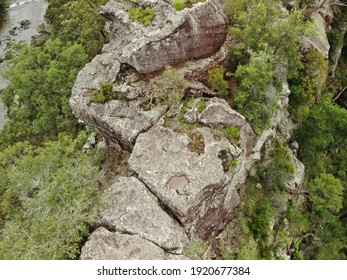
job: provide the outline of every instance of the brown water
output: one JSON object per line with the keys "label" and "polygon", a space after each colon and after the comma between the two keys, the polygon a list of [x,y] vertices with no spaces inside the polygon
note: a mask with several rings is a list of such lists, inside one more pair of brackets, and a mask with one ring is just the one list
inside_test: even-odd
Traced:
{"label": "brown water", "polygon": [[[6,47],[9,42],[29,42],[32,36],[35,35],[38,27],[44,20],[44,15],[48,5],[46,0],[9,0],[9,7],[5,13],[1,15],[0,32],[0,57],[3,57]],[[5,123],[6,109],[0,99],[0,130],[2,129]],[[2,77],[4,70],[4,66],[0,63],[0,91],[6,87],[7,83]],[[26,20],[29,20],[31,24],[25,27],[21,26],[21,22]]]}

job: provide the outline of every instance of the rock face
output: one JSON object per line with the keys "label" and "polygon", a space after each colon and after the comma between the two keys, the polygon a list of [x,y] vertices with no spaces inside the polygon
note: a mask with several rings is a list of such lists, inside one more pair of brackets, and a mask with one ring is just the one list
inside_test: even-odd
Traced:
{"label": "rock face", "polygon": [[310,36],[304,37],[302,41],[302,44],[304,48],[314,48],[321,52],[323,56],[327,59],[329,55],[330,44],[329,43],[326,33],[326,23],[324,18],[318,13],[314,13],[311,15],[311,19],[313,23],[314,29],[317,34]]}
{"label": "rock face", "polygon": [[[131,6],[130,2],[111,0],[106,6],[102,7],[102,14],[109,19],[110,43],[103,48],[103,53],[95,57],[92,62],[86,65],[79,73],[72,91],[70,102],[71,107],[75,115],[97,129],[107,142],[125,149],[132,150],[137,135],[153,126],[166,111],[167,107],[159,105],[152,107],[148,110],[140,110],[139,98],[154,93],[153,87],[146,87],[148,80],[141,73],[148,73],[162,69],[168,65],[181,63],[192,59],[203,58],[214,54],[220,49],[226,38],[227,32],[227,20],[218,1],[214,0],[209,0],[195,4],[191,8],[177,11],[170,2],[158,0],[138,0],[136,6],[150,7],[154,11],[155,16],[151,24],[146,27],[142,24],[131,20],[128,10]],[[101,104],[96,104],[91,101],[96,91],[100,90],[100,85],[107,82],[112,84],[114,95],[121,93],[122,99],[112,100],[105,105]]]}
{"label": "rock face", "polygon": [[107,48],[120,53],[118,60],[122,63],[130,65],[140,73],[148,73],[163,69],[167,65],[177,64],[188,60],[207,57],[217,52],[225,41],[227,33],[227,25],[228,21],[221,8],[217,0],[210,0],[195,4],[192,8],[179,11],[176,10],[169,1],[155,0],[139,0],[136,6],[149,7],[154,11],[155,16],[152,22],[148,27],[144,28],[142,24],[137,22],[132,22],[129,18],[128,10],[130,5],[124,1],[112,0],[101,9],[101,14],[110,20],[111,43]]}
{"label": "rock face", "polygon": [[128,260],[161,259],[165,258],[163,249],[148,241],[136,235],[122,234],[110,232],[105,228],[101,227],[93,232],[83,247],[81,253],[80,260]]}
{"label": "rock face", "polygon": [[103,203],[107,208],[101,212],[98,223],[114,231],[135,235],[139,235],[143,238],[156,244],[167,251],[181,253],[182,248],[189,243],[188,237],[182,227],[173,219],[160,207],[158,199],[137,179],[133,177],[121,177],[119,182],[109,187],[106,191],[104,195]]}

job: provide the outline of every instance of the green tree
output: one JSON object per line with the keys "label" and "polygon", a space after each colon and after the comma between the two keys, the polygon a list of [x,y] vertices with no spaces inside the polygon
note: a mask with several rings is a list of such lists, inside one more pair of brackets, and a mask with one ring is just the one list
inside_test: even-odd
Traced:
{"label": "green tree", "polygon": [[275,104],[277,100],[277,96],[273,93],[271,97],[270,85],[273,78],[273,58],[270,54],[263,52],[258,53],[252,53],[248,63],[238,67],[235,74],[240,80],[240,84],[234,99],[238,109],[251,123],[255,132],[259,134],[269,125],[269,121],[273,113]]}
{"label": "green tree", "polygon": [[313,242],[314,247],[312,251],[308,251],[308,256],[311,258],[324,259],[340,259],[345,258],[341,251],[347,248],[346,230],[340,220],[338,214],[343,206],[343,193],[344,189],[341,181],[330,174],[322,173],[308,183],[307,188],[310,194],[309,199],[312,207],[310,215],[311,228],[316,238]]}
{"label": "green tree", "polygon": [[2,206],[5,211],[7,221],[1,231],[0,240],[1,253],[0,251],[0,259],[73,259],[78,256],[80,243],[89,231],[89,227],[95,218],[99,194],[98,189],[98,169],[92,163],[92,158],[85,153],[77,151],[77,141],[62,135],[60,141],[46,143],[44,148],[33,149],[24,144],[18,145],[14,150],[17,155],[16,164],[11,164],[11,160],[7,159],[9,154],[14,153],[8,149],[1,155],[6,167],[6,178],[2,178],[6,183],[6,190],[3,194]]}
{"label": "green tree", "polygon": [[[275,109],[274,105],[278,98],[281,87],[277,87],[287,76],[292,77],[297,76],[298,70],[302,68],[301,57],[299,49],[299,39],[304,35],[310,34],[310,24],[306,22],[301,11],[295,11],[287,16],[283,15],[279,9],[280,1],[276,0],[254,0],[250,1],[246,0],[235,0],[227,2],[225,9],[232,25],[230,31],[236,39],[238,43],[237,49],[248,56],[249,60],[243,65],[238,67],[235,74],[240,81],[240,87],[236,90],[235,102],[240,112],[244,114],[248,120],[252,125],[253,129],[259,134],[267,127]],[[271,84],[275,85],[277,92],[271,92],[270,88]],[[282,72],[275,70],[280,68],[285,69],[283,74]]]}

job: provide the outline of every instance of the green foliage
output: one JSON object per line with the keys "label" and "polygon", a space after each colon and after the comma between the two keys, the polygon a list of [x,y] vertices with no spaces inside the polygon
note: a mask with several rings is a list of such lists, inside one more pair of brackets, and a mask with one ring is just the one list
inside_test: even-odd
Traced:
{"label": "green foliage", "polygon": [[108,101],[112,99],[113,95],[113,87],[111,83],[101,83],[100,86],[100,90],[95,91],[91,100],[92,103],[99,103],[103,104]]}
{"label": "green foliage", "polygon": [[99,14],[99,6],[108,0],[75,0],[71,1],[59,0],[49,0],[46,16],[50,32],[44,40],[39,40],[30,45],[15,45],[7,55],[8,70],[4,76],[11,82],[2,93],[2,98],[7,105],[8,120],[6,126],[0,133],[0,259],[73,259],[78,256],[81,243],[88,233],[96,214],[95,209],[98,199],[98,169],[93,164],[94,160],[92,154],[84,154],[81,150],[86,140],[86,134],[78,134],[80,127],[72,113],[68,102],[76,76],[82,67],[101,50],[102,44],[107,42],[108,37],[104,30],[105,20]]}
{"label": "green foliage", "polygon": [[237,166],[238,160],[236,159],[234,159],[230,161],[227,167],[228,171],[229,170],[236,167]]}
{"label": "green foliage", "polygon": [[195,4],[200,2],[204,2],[206,0],[174,0],[173,5],[174,8],[179,11],[185,8],[190,8]]}
{"label": "green foliage", "polygon": [[196,107],[200,113],[204,111],[206,108],[206,103],[202,101],[199,101],[196,105]]}
{"label": "green foliage", "polygon": [[322,173],[331,173],[338,176],[343,181],[347,180],[346,172],[344,167],[347,162],[347,155],[346,151],[347,143],[346,141],[347,137],[347,111],[332,103],[331,102],[329,96],[326,96],[315,105],[313,106],[307,119],[300,126],[296,134],[296,138],[300,145],[299,153],[305,165],[311,167],[307,171],[308,178],[313,178]]}
{"label": "green foliage", "polygon": [[290,155],[288,148],[284,146],[279,140],[274,141],[272,149],[269,155],[269,160],[263,164],[259,166],[259,174],[260,180],[262,184],[266,190],[276,189],[280,191],[284,191],[284,184],[293,176],[295,169],[292,162],[293,160]]}
{"label": "green foliage", "polygon": [[226,12],[233,26],[231,31],[241,43],[245,45],[246,49],[258,52],[267,52],[274,56],[275,60],[286,66],[289,71],[289,75],[293,76],[302,65],[300,61],[301,56],[299,50],[299,39],[304,35],[312,34],[312,30],[309,23],[305,22],[304,16],[301,11],[294,11],[288,17],[283,17],[278,7],[280,1],[276,0],[268,0],[264,1],[256,0],[251,1],[245,0],[233,0],[226,3]]}
{"label": "green foliage", "polygon": [[303,211],[302,210],[297,202],[291,202],[291,203],[288,208],[287,213],[287,217],[289,220],[289,230],[292,236],[300,236],[304,233],[306,233],[310,230],[310,226],[309,215]]}
{"label": "green foliage", "polygon": [[225,95],[229,94],[230,90],[229,83],[223,78],[227,75],[226,70],[223,66],[219,66],[214,68],[209,71],[209,75],[208,82],[210,83],[212,90],[216,91],[221,94],[224,95]]}
{"label": "green foliage", "polygon": [[4,76],[11,82],[2,94],[2,98],[8,109],[8,122],[5,128],[0,134],[0,147],[17,141],[30,140],[33,144],[37,144],[44,139],[54,139],[59,132],[69,131],[76,134],[77,122],[73,116],[70,108],[68,102],[72,87],[78,72],[88,61],[88,57],[81,45],[77,44],[64,45],[59,38],[49,42],[44,46],[27,46],[23,47],[19,54],[8,62],[13,66],[8,69]]}
{"label": "green foliage", "polygon": [[173,5],[174,8],[179,11],[185,8],[185,2],[182,0],[174,0]]}
{"label": "green foliage", "polygon": [[309,252],[308,255],[313,258],[322,259],[341,259],[346,257],[340,252],[347,247],[346,228],[344,228],[342,223],[337,215],[342,208],[343,198],[343,193],[344,189],[341,181],[330,174],[322,173],[307,184],[307,188],[310,194],[309,199],[311,203],[312,210],[310,214],[311,227],[318,240],[313,241],[313,245],[315,245],[313,252]]}
{"label": "green foliage", "polygon": [[188,82],[178,73],[176,69],[168,65],[163,73],[163,74],[155,78],[150,81],[155,89],[155,90],[149,98],[149,104],[144,105],[145,109],[150,109],[151,107],[159,104],[173,106],[171,107],[176,108],[179,106],[180,102],[184,96],[184,91],[188,86]]}
{"label": "green foliage", "polygon": [[208,247],[208,244],[205,242],[201,240],[197,240],[192,242],[183,249],[183,254],[189,258],[193,260],[196,260],[203,259],[203,256],[206,251]]}
{"label": "green foliage", "polygon": [[251,1],[245,0],[231,0],[226,3],[225,10],[229,18],[231,25],[230,31],[236,38],[239,44],[235,51],[237,51],[237,55],[244,54],[249,57],[249,61],[243,65],[238,67],[235,74],[240,81],[240,85],[236,92],[234,101],[238,109],[247,119],[251,124],[256,133],[259,134],[268,127],[269,121],[273,114],[278,95],[276,92],[272,93],[269,88],[271,84],[280,82],[283,77],[277,77],[278,73],[275,72],[275,66],[284,67],[287,71],[288,77],[294,77],[302,67],[301,56],[299,49],[299,39],[303,36],[311,33],[310,24],[306,22],[301,11],[295,11],[285,17],[281,13],[278,0],[265,0],[267,1],[255,0]]}
{"label": "green foliage", "polygon": [[259,53],[252,53],[249,62],[245,65],[238,67],[235,75],[241,81],[238,89],[235,95],[234,101],[238,109],[247,119],[251,123],[254,130],[257,134],[261,134],[264,129],[268,127],[270,119],[273,113],[277,99],[276,93],[271,93],[270,89],[270,85],[274,76],[273,71],[273,57],[265,52],[261,52]]}
{"label": "green foliage", "polygon": [[[18,143],[15,147],[10,147],[0,154],[2,164],[1,168],[7,172],[2,181],[6,181],[6,189],[2,196],[1,209],[6,215],[6,222],[1,231],[0,244],[1,249],[0,259],[73,259],[78,256],[80,243],[89,231],[89,226],[94,220],[96,214],[95,209],[98,199],[98,168],[92,165],[90,156],[79,151],[81,143],[85,138],[74,140],[61,134],[59,142],[47,142],[43,148],[36,149],[25,143]],[[15,163],[7,157],[11,154],[15,154]]]}
{"label": "green foliage", "polygon": [[237,145],[239,144],[240,133],[240,129],[238,127],[234,126],[230,126],[226,128],[225,129],[226,135],[229,141]]}
{"label": "green foliage", "polygon": [[2,149],[18,141],[28,141],[36,146],[47,140],[56,140],[59,133],[67,132],[75,136],[79,128],[78,123],[71,111],[68,100],[77,74],[84,65],[101,50],[102,44],[107,41],[107,36],[104,36],[104,21],[98,13],[100,5],[108,1],[75,0],[67,2],[63,0],[50,0],[46,16],[50,24],[50,33],[49,40],[28,46],[17,47],[11,55],[12,59],[8,60],[9,68],[4,76],[10,81],[9,86],[2,93],[2,98],[8,109],[8,121],[3,131],[0,132],[0,145]]}
{"label": "green foliage", "polygon": [[134,7],[130,7],[129,9],[129,13],[131,21],[134,21],[142,23],[145,26],[149,26],[152,22],[155,16],[155,14],[153,10],[149,7],[143,8],[145,7],[140,7],[136,8]]}
{"label": "green foliage", "polygon": [[310,108],[312,107],[315,101],[319,99],[324,88],[327,79],[328,71],[328,60],[326,60],[320,52],[313,48],[312,48],[303,56],[303,62],[305,66],[299,75],[289,80],[289,87],[291,91],[289,107],[290,112],[297,122],[301,122],[308,117]]}
{"label": "green foliage", "polygon": [[90,60],[101,51],[102,44],[107,43],[109,36],[104,27],[106,19],[99,14],[100,6],[106,4],[109,0],[72,0],[68,1],[64,0],[48,0],[48,8],[46,12],[45,17],[50,24],[50,38],[59,38],[62,42],[67,43],[75,42],[82,45]]}
{"label": "green foliage", "polygon": [[257,205],[256,204],[255,210],[255,214],[250,224],[250,228],[253,233],[254,233],[255,237],[261,238],[262,239],[266,239],[269,234],[270,228],[270,219],[272,215],[272,210],[271,206],[269,202],[265,202]]}
{"label": "green foliage", "polygon": [[309,198],[312,204],[313,212],[320,213],[327,211],[337,214],[342,208],[343,198],[343,189],[342,182],[331,174],[321,173],[316,177],[308,183],[307,188],[310,194]]}
{"label": "green foliage", "polygon": [[324,96],[318,103],[313,106],[307,118],[301,125],[298,130],[296,137],[301,146],[299,151],[303,163],[307,166],[306,175],[308,183],[306,187],[309,193],[309,199],[311,210],[309,215],[310,225],[310,229],[316,238],[309,243],[312,249],[307,252],[305,258],[326,259],[339,259],[346,258],[346,255],[342,253],[347,244],[346,235],[346,225],[340,219],[340,215],[346,213],[347,197],[346,199],[347,178],[346,174],[347,154],[346,148],[347,146],[347,111],[332,103],[329,96]]}
{"label": "green foliage", "polygon": [[[5,9],[7,2],[7,0],[0,0],[0,12]],[[1,17],[2,17],[0,14],[0,19],[1,21]]]}

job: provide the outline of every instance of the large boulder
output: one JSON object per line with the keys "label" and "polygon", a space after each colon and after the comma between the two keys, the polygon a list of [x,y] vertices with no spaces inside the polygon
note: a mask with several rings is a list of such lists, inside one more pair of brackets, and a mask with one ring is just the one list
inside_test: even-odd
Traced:
{"label": "large boulder", "polygon": [[[162,69],[167,65],[177,64],[189,60],[211,56],[218,51],[226,39],[228,19],[224,14],[218,0],[208,0],[194,4],[191,8],[186,8],[179,11],[175,9],[170,1],[154,0],[138,0],[135,5],[128,2],[117,0],[112,0],[101,9],[101,14],[110,20],[110,27],[111,41],[108,48],[120,54],[118,60],[122,63],[128,64],[135,68],[139,73],[149,73]],[[132,5],[136,7],[148,7],[155,13],[155,17],[150,25],[146,27],[141,23],[131,20],[128,10]]]}
{"label": "large boulder", "polygon": [[[218,105],[226,106],[224,101],[217,99],[209,102],[205,110],[201,112],[199,118],[206,125],[198,124],[190,125],[183,122],[179,119],[171,118],[162,119],[148,131],[139,135],[128,163],[130,169],[136,173],[138,177],[150,190],[184,226],[192,239],[205,239],[209,236],[218,234],[232,218],[240,202],[238,193],[238,189],[244,184],[247,172],[245,168],[247,155],[252,148],[247,141],[250,137],[254,137],[254,133],[241,116],[231,109],[224,108],[229,112],[219,118],[209,120],[204,112],[208,112]],[[239,140],[228,139],[226,131],[231,127],[240,132]]]}
{"label": "large boulder", "polygon": [[[104,47],[102,54],[98,55],[80,71],[75,82],[70,100],[70,106],[77,117],[95,128],[105,139],[108,144],[125,149],[131,150],[138,135],[153,126],[166,111],[168,107],[161,102],[144,109],[145,98],[150,99],[149,103],[152,105],[152,96],[158,90],[149,83],[149,79],[142,74],[160,70],[168,65],[177,64],[194,59],[203,59],[219,51],[226,38],[227,32],[227,19],[223,12],[218,0],[208,0],[195,4],[190,8],[177,11],[170,1],[152,0],[139,0],[134,3],[130,1],[112,0],[102,8],[102,14],[109,20],[107,25],[110,32],[110,43]],[[155,16],[150,26],[145,26],[141,23],[131,20],[129,10],[130,6],[137,7],[149,7],[154,11]],[[105,102],[99,103],[94,100],[95,94],[100,90],[103,83],[112,84],[112,99]],[[224,59],[224,51],[219,56]],[[194,67],[188,71],[194,71]]]}
{"label": "large boulder", "polygon": [[121,177],[118,182],[109,187],[104,193],[103,204],[104,209],[101,213],[98,223],[114,231],[126,233],[134,235],[138,235],[156,244],[166,251],[172,251],[181,253],[183,247],[190,242],[183,228],[171,217],[164,211],[156,197],[148,190],[144,184],[134,177]]}
{"label": "large boulder", "polygon": [[312,21],[315,34],[308,36],[303,37],[301,42],[303,47],[304,48],[308,49],[309,48],[313,48],[317,50],[327,59],[328,59],[329,55],[330,44],[329,43],[326,32],[326,22],[324,18],[317,12],[313,12],[310,17]]}
{"label": "large boulder", "polygon": [[91,234],[82,248],[80,259],[83,260],[133,260],[164,259],[164,250],[152,243],[136,235],[122,234],[108,231],[106,228],[100,227]]}

